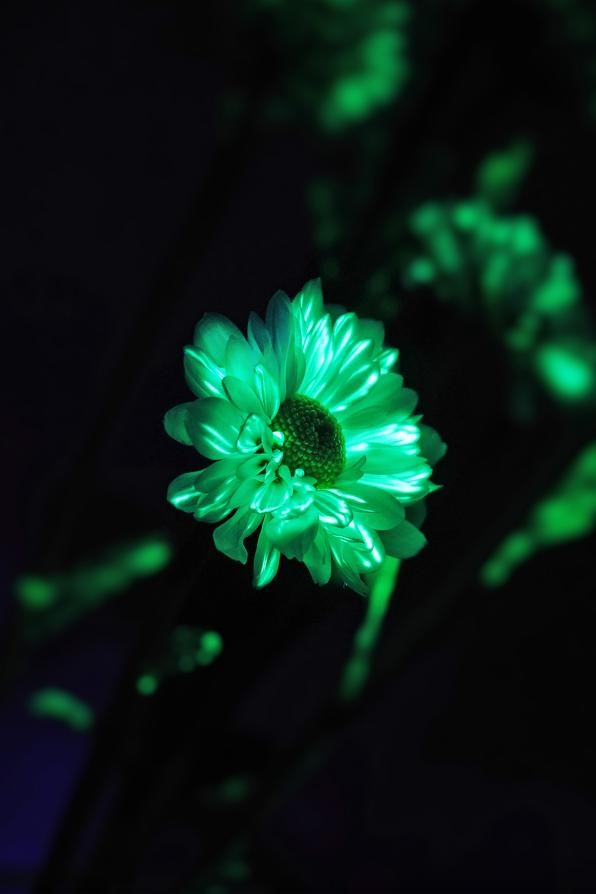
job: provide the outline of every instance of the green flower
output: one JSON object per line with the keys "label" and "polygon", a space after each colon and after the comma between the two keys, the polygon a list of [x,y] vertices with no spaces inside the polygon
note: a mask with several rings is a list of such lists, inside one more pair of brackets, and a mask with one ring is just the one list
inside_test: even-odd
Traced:
{"label": "green flower", "polygon": [[418,398],[393,371],[399,352],[383,345],[383,324],[348,313],[333,316],[325,310],[319,280],[309,282],[292,301],[281,291],[269,301],[265,322],[251,312],[247,339],[225,316],[206,314],[196,327],[193,345],[185,347],[186,382],[198,399],[170,409],[164,421],[167,434],[213,461],[203,469],[178,476],[169,486],[168,499],[173,505],[200,520],[220,524],[213,533],[215,545],[222,553],[245,564],[248,558],[244,539],[259,530],[254,562],[254,586],[266,586],[276,575],[281,555],[304,562],[316,584],[326,584],[333,575],[358,592],[368,592],[363,576],[379,568],[386,554],[402,558],[414,555],[426,541],[412,521],[411,506],[436,487],[430,481],[431,465],[445,450],[437,434],[412,414]]}

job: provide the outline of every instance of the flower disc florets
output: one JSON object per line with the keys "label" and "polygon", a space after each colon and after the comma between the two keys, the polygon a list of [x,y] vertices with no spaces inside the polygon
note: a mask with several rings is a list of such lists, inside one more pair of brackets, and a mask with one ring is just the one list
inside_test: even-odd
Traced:
{"label": "flower disc florets", "polygon": [[185,348],[185,377],[197,400],[173,408],[165,416],[166,432],[213,462],[199,470],[181,475],[171,483],[167,497],[173,505],[204,521],[220,523],[213,533],[216,548],[236,561],[247,562],[246,538],[259,531],[254,561],[254,585],[265,586],[276,575],[281,555],[304,562],[316,584],[327,583],[333,575],[358,592],[367,593],[367,575],[379,568],[386,554],[403,559],[416,553],[425,543],[410,508],[435,488],[430,479],[433,465],[446,449],[437,434],[412,414],[417,401],[416,393],[403,387],[402,377],[394,371],[399,352],[384,345],[383,325],[350,313],[331,314],[324,305],[319,281],[310,281],[292,301],[281,291],[270,300],[265,320],[250,314],[247,338],[227,318],[209,313],[197,324],[193,344]]}
{"label": "flower disc florets", "polygon": [[283,434],[283,460],[292,474],[301,469],[305,475],[315,478],[320,489],[333,485],[343,469],[345,461],[345,441],[339,424],[333,415],[317,401],[303,395],[297,395],[285,399],[272,423],[273,429]]}

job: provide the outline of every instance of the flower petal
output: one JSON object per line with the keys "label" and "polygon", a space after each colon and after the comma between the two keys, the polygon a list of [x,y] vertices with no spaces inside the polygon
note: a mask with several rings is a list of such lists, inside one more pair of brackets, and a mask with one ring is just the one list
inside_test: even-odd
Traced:
{"label": "flower petal", "polygon": [[240,479],[250,479],[255,478],[265,471],[268,460],[268,457],[261,453],[244,458],[238,466],[237,474]]}
{"label": "flower petal", "polygon": [[[320,399],[330,410],[336,390],[345,386],[347,377],[344,368],[349,356],[363,351],[371,343],[361,342],[365,347],[360,347],[357,341],[350,341],[356,330],[356,318],[354,313],[341,315],[332,325],[329,315],[323,318],[311,334],[305,348],[306,355],[312,353],[316,361],[316,375],[312,376],[312,362],[309,356],[305,379],[309,384],[308,395]],[[310,341],[317,339],[311,347]]]}
{"label": "flower petal", "polygon": [[241,457],[231,457],[211,463],[199,472],[197,474],[196,488],[203,494],[208,493],[221,487],[228,481],[232,481],[236,480]]}
{"label": "flower petal", "polygon": [[403,387],[403,378],[399,375],[391,373],[382,376],[371,390],[361,399],[352,403],[345,408],[335,411],[344,428],[351,431],[389,422],[400,422],[409,416],[417,404],[417,396],[415,392]]}
{"label": "flower petal", "polygon": [[398,360],[399,356],[399,351],[394,348],[387,348],[381,352],[379,360],[382,373],[386,374],[394,367]]}
{"label": "flower petal", "polygon": [[311,547],[317,532],[319,524],[319,515],[312,505],[306,512],[291,518],[283,518],[272,516],[268,522],[268,535],[272,543],[289,559],[296,558],[302,562],[306,553]]}
{"label": "flower petal", "polygon": [[242,453],[253,453],[260,448],[265,448],[268,452],[272,435],[266,424],[261,416],[256,414],[250,414],[244,421],[240,430],[236,444],[237,449]]}
{"label": "flower petal", "polygon": [[256,313],[251,311],[249,315],[247,331],[249,344],[255,349],[263,353],[269,347],[271,347],[271,336],[264,322]]}
{"label": "flower petal", "polygon": [[427,464],[422,457],[413,457],[406,468],[399,470],[391,470],[385,474],[371,474],[366,471],[360,480],[364,484],[369,484],[392,493],[403,503],[413,502],[423,497],[432,488],[429,480],[432,470]]}
{"label": "flower petal", "polygon": [[274,478],[262,485],[257,491],[251,502],[251,508],[256,511],[262,513],[268,513],[280,508],[291,497],[291,487],[281,479]]}
{"label": "flower petal", "polygon": [[332,325],[329,315],[325,314],[317,323],[303,342],[303,349],[306,365],[301,390],[305,395],[315,398],[322,387],[324,387],[325,377],[333,358],[332,331]]}
{"label": "flower petal", "polygon": [[426,501],[422,499],[417,502],[410,504],[406,507],[406,514],[404,518],[420,530],[426,518],[427,512]]}
{"label": "flower petal", "polygon": [[320,399],[334,414],[345,410],[348,406],[369,393],[379,380],[380,370],[378,363],[372,359],[373,348],[372,341],[359,341],[347,351],[342,351],[341,357],[334,357],[333,372],[325,386],[320,393]]}
{"label": "flower petal", "polygon": [[241,483],[237,474],[241,459],[240,457],[234,457],[212,463],[197,474],[195,486],[200,495],[195,511],[195,517],[201,520],[215,522],[219,521],[227,515],[234,507],[232,500]]}
{"label": "flower petal", "polygon": [[251,381],[255,364],[258,360],[259,356],[248,343],[244,337],[239,333],[230,337],[228,341],[225,356],[225,366],[226,374],[245,380]]}
{"label": "flower petal", "polygon": [[358,338],[362,340],[371,340],[373,344],[375,351],[380,351],[384,341],[385,333],[385,329],[382,322],[367,318],[358,318]]}
{"label": "flower petal", "polygon": [[189,513],[194,512],[201,493],[196,489],[196,483],[199,472],[195,472],[185,473],[175,478],[168,487],[167,496],[168,501],[176,508]]}
{"label": "flower petal", "polygon": [[200,495],[194,514],[195,518],[202,521],[215,523],[220,521],[224,518],[232,511],[234,507],[231,503],[231,499],[236,489],[235,483],[231,481],[227,481],[219,490],[214,490],[207,494]]}
{"label": "flower petal", "polygon": [[231,402],[240,410],[246,414],[252,413],[259,414],[262,412],[262,404],[251,386],[252,382],[250,378],[242,379],[229,375],[223,378],[222,383],[224,389]]}
{"label": "flower petal", "polygon": [[219,521],[233,510],[232,499],[240,484],[240,480],[237,475],[240,459],[235,457],[212,463],[198,474],[195,483],[195,487],[201,494],[195,510],[195,517],[201,520],[215,522]]}
{"label": "flower petal", "polygon": [[436,464],[446,453],[447,447],[437,432],[429,426],[421,424],[420,429],[421,434],[420,443],[420,451],[427,461],[433,468]]}
{"label": "flower petal", "polygon": [[359,341],[358,330],[358,319],[355,313],[351,312],[343,314],[336,319],[333,328],[334,358],[339,361],[350,353],[357,345]]}
{"label": "flower petal", "polygon": [[187,426],[189,434],[196,449],[209,459],[219,459],[233,454],[236,449],[236,443],[244,418],[243,414],[239,410],[226,400],[213,397],[199,400],[190,405],[188,413]]}
{"label": "flower petal", "polygon": [[280,559],[280,552],[270,541],[267,531],[267,520],[265,520],[260,532],[254,559],[253,581],[254,587],[261,588],[269,584],[273,579],[277,573]]}
{"label": "flower petal", "polygon": [[252,478],[242,481],[230,499],[230,506],[233,508],[252,507],[253,500],[263,487],[263,483],[261,479]]}
{"label": "flower petal", "polygon": [[368,591],[368,585],[361,579],[361,574],[367,574],[377,569],[381,564],[385,555],[385,550],[379,535],[362,523],[353,521],[347,528],[326,528],[335,567],[338,574],[345,583],[357,592],[366,595]]}
{"label": "flower petal", "polygon": [[298,349],[292,309],[288,296],[283,291],[277,291],[269,301],[266,313],[266,325],[271,337],[273,348],[279,365],[281,400],[287,395],[295,393],[304,373],[305,363],[302,351]]}
{"label": "flower petal", "polygon": [[278,384],[269,371],[263,364],[257,364],[254,374],[254,385],[256,393],[260,401],[266,418],[269,422],[276,416],[280,403],[280,389]]}
{"label": "flower petal", "polygon": [[360,479],[364,473],[364,469],[367,460],[365,455],[362,455],[355,459],[349,458],[343,470],[336,480],[335,484],[340,489],[350,482],[352,482]]}
{"label": "flower petal", "polygon": [[351,509],[347,502],[342,496],[335,492],[330,490],[321,490],[316,492],[315,501],[315,505],[318,510],[321,523],[335,526],[344,527],[350,524],[353,518],[353,514]]}
{"label": "flower petal", "polygon": [[323,585],[328,583],[330,579],[332,570],[331,553],[328,537],[324,531],[319,530],[312,545],[305,555],[304,560],[314,582],[319,585]]}
{"label": "flower petal", "polygon": [[240,509],[225,522],[213,531],[213,539],[217,549],[229,557],[244,564],[248,561],[248,554],[243,540],[256,530],[262,520],[262,516],[247,509]]}
{"label": "flower petal", "polygon": [[192,441],[188,432],[186,423],[188,414],[188,408],[192,405],[189,403],[185,403],[174,407],[165,413],[164,420],[164,427],[168,435],[179,442],[186,445],[191,445]]}
{"label": "flower petal", "polygon": [[[408,445],[394,447],[372,442],[366,445],[366,473],[374,475],[389,475],[393,477],[409,473],[418,470],[425,462],[424,458],[419,455],[419,449],[416,442]],[[354,454],[352,445],[347,450],[347,456],[351,458]]]}
{"label": "flower petal", "polygon": [[381,537],[387,553],[395,557],[404,559],[409,558],[417,554],[425,545],[427,541],[425,537],[419,529],[409,522],[404,520],[394,528],[390,530],[382,532]]}
{"label": "flower petal", "polygon": [[231,337],[236,336],[243,338],[237,326],[224,316],[216,313],[206,313],[196,325],[193,340],[196,347],[208,355],[217,366],[224,367],[226,362],[226,354],[228,342]]}
{"label": "flower petal", "polygon": [[295,318],[297,318],[301,335],[303,341],[324,314],[323,297],[321,283],[321,279],[313,279],[306,283],[302,290],[295,295],[292,304],[292,308]]}
{"label": "flower petal", "polygon": [[224,372],[212,359],[209,355],[194,346],[184,346],[184,366],[186,382],[191,390],[199,397],[225,397],[222,382]]}
{"label": "flower petal", "polygon": [[[306,482],[302,479],[297,479],[295,476],[291,481],[292,492],[291,495],[281,508],[276,512],[276,516],[286,518],[296,517],[306,512],[312,505],[318,492],[314,488],[310,481]],[[288,467],[281,466],[280,473],[286,468]]]}
{"label": "flower petal", "polygon": [[356,482],[340,490],[334,488],[332,492],[338,494],[351,507],[355,517],[360,521],[365,523],[368,527],[377,530],[388,530],[395,527],[404,517],[404,508],[394,496],[383,490],[360,482]]}
{"label": "flower petal", "polygon": [[274,349],[278,356],[286,352],[289,346],[293,341],[293,318],[290,301],[286,293],[279,289],[272,297],[268,303],[266,313],[266,326],[271,338]]}

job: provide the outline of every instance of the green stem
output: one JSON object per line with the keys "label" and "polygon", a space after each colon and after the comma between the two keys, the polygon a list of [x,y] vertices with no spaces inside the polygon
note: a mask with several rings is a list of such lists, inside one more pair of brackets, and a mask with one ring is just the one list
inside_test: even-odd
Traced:
{"label": "green stem", "polygon": [[339,696],[342,701],[351,701],[358,697],[366,684],[370,673],[373,655],[396,582],[400,566],[400,559],[387,556],[382,565],[373,578],[365,616],[355,635],[352,653],[344,668],[339,687]]}

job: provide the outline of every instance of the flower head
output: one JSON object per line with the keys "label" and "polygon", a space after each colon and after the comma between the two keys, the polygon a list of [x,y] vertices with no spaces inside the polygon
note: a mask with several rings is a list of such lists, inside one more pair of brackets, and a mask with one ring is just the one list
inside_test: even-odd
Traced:
{"label": "flower head", "polygon": [[243,541],[259,530],[254,562],[254,584],[262,588],[276,575],[281,555],[304,562],[316,584],[325,584],[333,575],[361,594],[368,592],[364,575],[379,568],[386,554],[403,558],[416,554],[426,540],[408,517],[411,505],[422,500],[435,486],[430,482],[431,466],[445,449],[437,434],[412,415],[418,397],[394,370],[399,352],[383,345],[383,324],[347,312],[333,316],[325,308],[319,280],[309,282],[292,301],[281,291],[270,300],[264,322],[252,312],[246,338],[227,317],[207,313],[196,326],[193,345],[185,347],[185,377],[197,400],[174,407],[164,418],[167,433],[213,462],[200,470],[179,475],[169,486],[168,499],[174,506],[204,521],[220,523],[213,535],[217,549],[244,564],[249,556]]}

